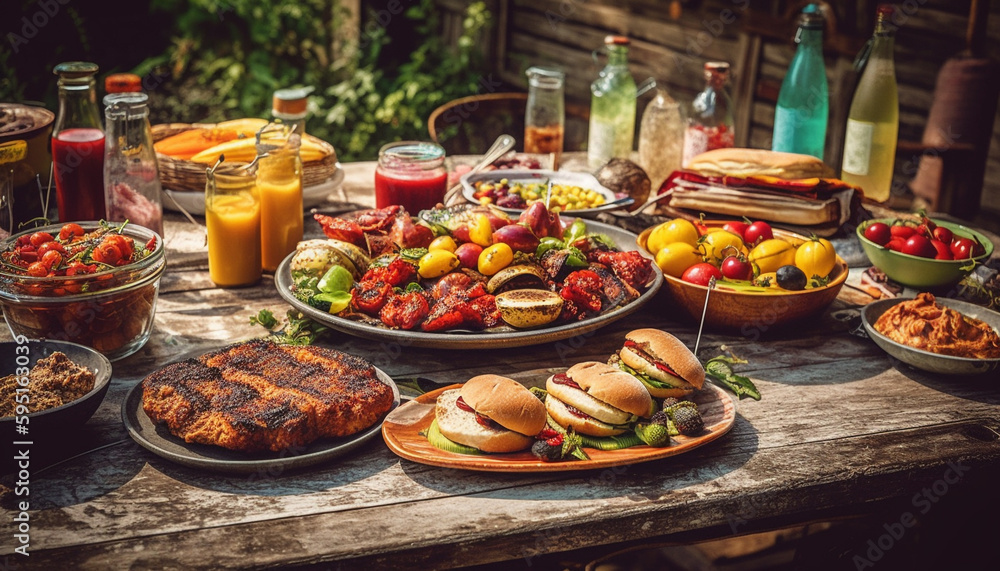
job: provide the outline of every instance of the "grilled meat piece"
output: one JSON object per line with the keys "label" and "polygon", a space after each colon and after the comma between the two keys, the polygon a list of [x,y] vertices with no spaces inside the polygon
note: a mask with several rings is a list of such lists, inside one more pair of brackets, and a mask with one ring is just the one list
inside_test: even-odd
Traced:
{"label": "grilled meat piece", "polygon": [[390,409],[394,399],[391,387],[377,378],[374,367],[363,359],[320,347],[279,345],[267,340],[256,340],[234,345],[191,359],[170,365],[143,379],[143,409],[154,422],[165,424],[171,433],[189,442],[214,445],[241,451],[279,451],[308,444],[320,438],[352,435],[370,427]]}

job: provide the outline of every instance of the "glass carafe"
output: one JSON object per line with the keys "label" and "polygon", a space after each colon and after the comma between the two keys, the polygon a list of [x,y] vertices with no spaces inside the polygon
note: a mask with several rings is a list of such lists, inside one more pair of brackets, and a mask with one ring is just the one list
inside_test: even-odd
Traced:
{"label": "glass carafe", "polygon": [[257,186],[261,203],[261,250],[263,269],[273,272],[284,258],[293,251],[303,236],[304,215],[302,185],[302,163],[300,155],[301,136],[287,126],[269,126],[261,135],[257,146],[258,156]]}
{"label": "glass carafe", "polygon": [[564,99],[564,83],[565,75],[562,71],[541,67],[531,67],[526,72],[529,83],[529,89],[525,117],[524,152],[531,153],[553,154],[552,170],[557,170],[564,144],[564,126],[565,122]]}
{"label": "glass carafe", "polygon": [[215,172],[214,168],[208,170],[205,198],[205,213],[208,235],[209,277],[217,285],[223,287],[238,287],[256,284],[262,276],[261,242],[261,210],[260,197],[256,187],[256,174],[243,168],[227,173]]}
{"label": "glass carafe", "polygon": [[52,150],[57,196],[58,213],[60,221],[96,220],[105,219],[104,181],[105,134],[102,127],[99,109],[96,102],[95,76],[98,71],[98,65],[87,62],[67,62],[56,65],[54,72],[58,77],[59,108],[52,132]]}
{"label": "glass carafe", "polygon": [[125,221],[145,227],[163,236],[161,189],[157,159],[153,146],[151,129],[148,117],[147,95],[143,93],[125,92],[106,95],[103,101],[105,105],[106,137],[104,171],[106,218],[111,221]]}

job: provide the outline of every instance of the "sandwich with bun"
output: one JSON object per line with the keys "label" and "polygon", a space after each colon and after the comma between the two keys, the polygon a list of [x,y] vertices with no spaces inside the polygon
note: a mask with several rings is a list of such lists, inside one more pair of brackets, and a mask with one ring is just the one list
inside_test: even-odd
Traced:
{"label": "sandwich with bun", "polygon": [[450,441],[488,453],[503,453],[520,451],[530,448],[536,436],[546,425],[546,410],[540,399],[519,383],[511,379],[497,375],[488,374],[474,377],[463,384],[461,388],[444,391],[436,400],[435,421],[439,432]]}
{"label": "sandwich with bun", "polygon": [[595,362],[583,362],[570,367],[566,372],[549,377],[546,382],[545,408],[552,419],[565,429],[571,429],[580,434],[599,437],[619,435],[627,431],[639,417],[649,417],[653,412],[653,402],[648,392],[635,377],[605,363]]}
{"label": "sandwich with bun", "polygon": [[622,348],[610,358],[609,364],[634,377],[641,383],[653,398],[682,398],[702,388],[705,380],[705,369],[695,355],[675,336],[657,329],[648,328],[635,330],[628,333]]}
{"label": "sandwich with bun", "polygon": [[671,174],[659,189],[661,194],[669,195],[669,200],[661,202],[669,214],[675,215],[688,211],[695,215],[709,213],[770,221],[784,224],[807,234],[830,235],[860,211],[861,189],[834,177],[834,171],[820,159],[809,155],[748,148],[725,148],[708,151],[692,158],[684,168]]}

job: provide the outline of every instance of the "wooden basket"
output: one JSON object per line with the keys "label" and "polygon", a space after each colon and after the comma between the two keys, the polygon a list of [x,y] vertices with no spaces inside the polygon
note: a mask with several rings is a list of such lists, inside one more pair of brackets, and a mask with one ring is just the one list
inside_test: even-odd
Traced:
{"label": "wooden basket", "polygon": [[[175,191],[204,192],[207,181],[206,176],[207,165],[179,159],[157,152],[157,157],[161,182],[164,189]],[[303,163],[303,188],[320,185],[332,177],[336,171],[337,156],[334,147],[328,143],[317,138],[315,139],[328,151],[324,158]],[[198,128],[215,128],[216,124],[201,124],[172,123],[153,125],[151,129],[154,143],[181,132]],[[239,166],[247,163],[228,162],[224,163],[231,168]]]}

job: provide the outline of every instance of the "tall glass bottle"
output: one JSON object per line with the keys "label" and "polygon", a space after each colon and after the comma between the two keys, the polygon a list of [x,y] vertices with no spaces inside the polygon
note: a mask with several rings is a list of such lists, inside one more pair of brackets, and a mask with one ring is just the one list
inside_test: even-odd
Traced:
{"label": "tall glass bottle", "polygon": [[293,251],[303,237],[304,215],[302,184],[302,164],[300,153],[301,136],[293,132],[290,126],[282,126],[274,131],[270,128],[262,133],[258,147],[257,187],[260,197],[261,251],[263,270],[273,272],[284,258]]}
{"label": "tall glass bottle", "polygon": [[105,219],[104,176],[105,136],[101,123],[100,112],[96,102],[95,76],[98,71],[98,65],[87,62],[64,62],[54,67],[54,73],[59,76],[58,85],[59,107],[52,133],[52,150],[57,196],[58,214],[61,222]]}
{"label": "tall glass bottle", "polygon": [[153,145],[151,129],[148,118],[149,110],[147,105],[148,97],[145,93],[124,92],[110,94],[104,97],[106,126],[106,141],[104,166],[105,200],[106,218],[110,221],[129,221],[163,235],[161,191],[158,164]]}
{"label": "tall glass bottle", "polygon": [[640,128],[638,148],[640,166],[645,170],[651,181],[653,193],[657,191],[664,179],[681,166],[684,136],[684,124],[679,103],[673,99],[665,89],[659,88],[655,97],[647,105],[643,113]]}
{"label": "tall glass bottle", "polygon": [[866,198],[879,202],[886,202],[890,196],[898,130],[898,96],[893,57],[895,27],[890,23],[894,8],[890,5],[880,5],[870,53],[853,98],[847,121],[841,178],[847,182],[861,187]]}
{"label": "tall glass bottle", "polygon": [[[625,36],[612,36],[605,37],[605,47],[608,57],[607,63],[591,86],[592,97],[588,144],[588,162],[593,169],[616,157],[629,158],[633,147],[635,125],[637,85],[628,68],[628,52],[630,41]],[[597,52],[593,54],[596,60]]]}
{"label": "tall glass bottle", "polygon": [[694,156],[710,150],[733,147],[735,141],[731,99],[726,88],[730,65],[726,62],[705,62],[704,71],[706,88],[694,98],[687,120],[682,163],[686,166]]}
{"label": "tall glass bottle", "polygon": [[825,18],[817,12],[814,4],[810,4],[802,12],[796,37],[798,47],[781,86],[775,113],[772,146],[772,150],[811,155],[823,159],[828,119],[829,100],[827,79],[822,51],[822,36]]}
{"label": "tall glass bottle", "polygon": [[529,84],[529,92],[526,106],[525,117],[524,151],[530,153],[554,154],[552,169],[557,170],[563,149],[565,116],[564,103],[564,81],[565,75],[562,71],[540,67],[531,67],[526,72]]}

